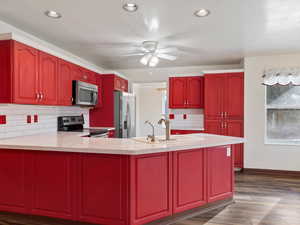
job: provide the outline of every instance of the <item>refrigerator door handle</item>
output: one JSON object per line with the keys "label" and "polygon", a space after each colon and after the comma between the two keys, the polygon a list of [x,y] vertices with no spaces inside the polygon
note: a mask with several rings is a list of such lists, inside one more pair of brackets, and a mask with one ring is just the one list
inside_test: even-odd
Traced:
{"label": "refrigerator door handle", "polygon": [[128,122],[126,121],[124,121],[124,129],[128,129]]}

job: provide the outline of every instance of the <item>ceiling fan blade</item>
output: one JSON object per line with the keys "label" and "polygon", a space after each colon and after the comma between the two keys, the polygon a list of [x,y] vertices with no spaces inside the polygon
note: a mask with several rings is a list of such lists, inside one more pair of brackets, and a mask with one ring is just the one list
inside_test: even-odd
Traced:
{"label": "ceiling fan blade", "polygon": [[145,55],[140,59],[140,63],[141,63],[146,66],[147,65],[148,65],[150,58],[151,60],[152,55],[151,54],[147,54]]}
{"label": "ceiling fan blade", "polygon": [[144,53],[134,53],[130,54],[123,54],[120,56],[124,57],[137,56],[142,56],[146,54]]}
{"label": "ceiling fan blade", "polygon": [[178,51],[178,48],[174,47],[170,47],[168,48],[163,48],[156,50],[160,53],[167,53],[174,52]]}
{"label": "ceiling fan blade", "polygon": [[172,61],[176,60],[178,58],[175,56],[170,55],[166,54],[161,53],[157,54],[158,57],[164,59]]}

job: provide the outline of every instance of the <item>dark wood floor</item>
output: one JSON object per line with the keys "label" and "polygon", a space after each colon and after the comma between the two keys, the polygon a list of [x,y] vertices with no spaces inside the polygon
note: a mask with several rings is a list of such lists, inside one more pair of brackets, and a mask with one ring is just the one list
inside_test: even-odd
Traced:
{"label": "dark wood floor", "polygon": [[[300,225],[300,178],[282,177],[274,176],[238,174],[236,178],[236,188],[235,203],[222,209],[220,209],[185,220],[174,224],[175,225]],[[65,221],[49,219],[38,217],[24,216],[4,213],[0,213],[0,225],[83,225],[83,223]]]}

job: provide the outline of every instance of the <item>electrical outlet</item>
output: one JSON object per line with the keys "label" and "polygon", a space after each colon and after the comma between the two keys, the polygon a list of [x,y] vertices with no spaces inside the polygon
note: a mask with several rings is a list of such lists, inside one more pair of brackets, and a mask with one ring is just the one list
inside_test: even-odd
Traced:
{"label": "electrical outlet", "polygon": [[227,157],[230,157],[231,155],[231,148],[229,147],[227,147]]}

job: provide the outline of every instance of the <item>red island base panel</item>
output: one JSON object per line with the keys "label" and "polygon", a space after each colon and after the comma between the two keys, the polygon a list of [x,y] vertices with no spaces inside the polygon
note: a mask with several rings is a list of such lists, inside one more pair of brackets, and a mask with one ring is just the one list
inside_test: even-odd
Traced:
{"label": "red island base panel", "polygon": [[231,153],[231,146],[222,146],[217,147],[133,156],[122,155],[53,152],[49,151],[11,150],[7,149],[0,150],[0,211],[4,211],[43,216],[108,225],[134,225],[145,224],[152,221],[176,215],[181,212],[209,204],[209,203],[232,198],[234,186],[233,157]]}

